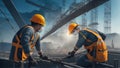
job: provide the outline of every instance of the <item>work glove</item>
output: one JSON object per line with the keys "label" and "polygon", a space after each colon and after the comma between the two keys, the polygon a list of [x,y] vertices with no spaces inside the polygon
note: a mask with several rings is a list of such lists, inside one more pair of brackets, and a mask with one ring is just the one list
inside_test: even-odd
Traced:
{"label": "work glove", "polygon": [[48,60],[48,57],[46,56],[41,55],[40,58],[44,60]]}
{"label": "work glove", "polygon": [[28,59],[29,63],[32,64],[38,64],[36,60],[31,56],[29,56]]}
{"label": "work glove", "polygon": [[48,60],[48,57],[47,56],[43,56],[41,52],[38,53],[40,58],[44,60]]}
{"label": "work glove", "polygon": [[40,58],[43,56],[41,51],[39,51],[38,54]]}
{"label": "work glove", "polygon": [[67,58],[75,57],[74,56],[75,52],[73,51],[69,52],[68,53],[68,57]]}

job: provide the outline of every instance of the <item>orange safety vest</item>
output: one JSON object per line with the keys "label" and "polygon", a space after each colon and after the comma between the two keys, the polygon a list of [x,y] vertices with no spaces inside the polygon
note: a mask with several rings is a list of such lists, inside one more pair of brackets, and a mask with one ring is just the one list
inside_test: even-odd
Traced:
{"label": "orange safety vest", "polygon": [[[20,43],[20,39],[22,35],[22,32],[19,37],[20,37],[19,39],[17,34],[16,36],[16,40],[19,42],[15,43],[17,42],[12,42],[12,46],[15,46],[14,61],[21,61],[18,57],[17,52],[18,54],[18,48],[22,48],[22,61],[26,60],[28,57],[27,53],[26,55],[23,48],[21,44]],[[34,35],[32,35],[32,37],[30,41],[29,42],[31,50],[30,52],[34,52],[33,51],[35,45],[36,44],[31,41],[34,40]],[[38,33],[36,36],[36,42],[39,37]],[[27,27],[33,29],[33,27],[29,26],[25,26],[26,29]]]}
{"label": "orange safety vest", "polygon": [[[97,41],[88,46],[84,46],[86,50],[87,49],[89,52],[87,54],[88,59],[91,61],[102,62],[106,62],[108,59],[108,52],[107,47],[105,43],[99,34],[93,31],[88,29],[83,29],[95,35],[98,39]],[[91,53],[94,49],[95,47],[95,55],[96,57],[90,55],[90,51]],[[91,40],[89,40],[84,36],[86,35],[81,34],[83,35],[83,39],[84,38],[89,42],[91,42]]]}

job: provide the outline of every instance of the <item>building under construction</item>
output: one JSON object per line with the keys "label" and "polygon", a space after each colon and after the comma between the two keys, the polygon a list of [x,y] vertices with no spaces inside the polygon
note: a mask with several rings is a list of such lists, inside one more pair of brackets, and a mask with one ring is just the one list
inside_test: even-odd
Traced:
{"label": "building under construction", "polygon": [[[99,25],[102,24],[104,24],[104,26],[102,26],[103,30],[107,37],[105,41],[107,45],[109,52],[109,58],[108,62],[104,63],[94,63],[92,67],[93,68],[119,68],[120,66],[120,57],[119,59],[120,53],[119,46],[120,35],[116,33],[111,33],[111,27],[112,29],[111,20],[111,0],[59,0],[61,1],[53,0],[7,0],[0,0],[0,22],[1,20],[0,27],[0,68],[14,68],[14,62],[9,60],[8,57],[9,59],[10,50],[12,45],[11,44],[12,39],[16,32],[22,27],[27,24],[30,24],[30,20],[31,16],[35,14],[35,13],[39,13],[45,16],[47,25],[46,26],[41,34],[41,47],[44,55],[45,54],[47,55],[52,59],[46,60],[39,59],[36,53],[33,55],[37,61],[39,63],[37,64],[32,64],[31,68],[77,68],[85,68],[75,64],[75,60],[76,62],[78,58],[83,55],[87,52],[83,49],[81,53],[77,52],[79,53],[75,54],[75,57],[68,59],[65,57],[67,52],[69,52],[73,47],[77,39],[75,36],[75,40],[71,40],[70,38],[66,38],[68,37],[66,33],[67,33],[67,28],[68,24],[72,21],[73,22],[79,23],[82,28],[87,28],[98,29],[99,31]],[[100,22],[102,21],[99,21],[99,16],[100,16],[103,15],[103,23]],[[21,62],[21,68],[25,68],[27,67],[23,67],[25,63]],[[58,61],[58,59],[61,59],[62,57],[63,61]],[[104,9],[102,10],[98,10],[102,8]]]}

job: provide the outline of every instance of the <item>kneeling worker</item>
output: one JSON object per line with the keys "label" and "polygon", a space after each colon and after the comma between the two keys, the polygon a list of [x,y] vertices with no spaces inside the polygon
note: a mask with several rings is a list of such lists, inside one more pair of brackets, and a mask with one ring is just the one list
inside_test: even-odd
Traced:
{"label": "kneeling worker", "polygon": [[33,15],[33,16],[30,21],[31,21],[31,25],[27,25],[21,28],[15,35],[12,42],[12,46],[9,58],[10,60],[16,62],[27,61],[31,60],[34,61],[31,55],[33,51],[34,46],[35,46],[38,53],[41,58],[48,58],[44,56],[43,57],[40,47],[40,37],[38,33],[42,28],[44,25],[45,27],[46,22],[45,24],[45,18],[40,14],[37,14]]}
{"label": "kneeling worker", "polygon": [[[78,40],[74,48],[71,52],[67,53],[69,54],[69,56],[73,57],[77,50],[83,46],[85,46],[83,47],[87,50],[87,54],[84,54],[86,55],[80,57],[77,62],[78,65],[85,67],[91,66],[90,61],[91,62],[106,62],[108,59],[108,52],[107,47],[104,41],[106,37],[105,34],[104,34],[97,30],[93,29],[86,28],[84,29],[80,29],[80,25],[76,23],[71,23],[68,28],[70,34],[74,34],[75,33],[79,34]],[[89,60],[90,62],[88,62]]]}

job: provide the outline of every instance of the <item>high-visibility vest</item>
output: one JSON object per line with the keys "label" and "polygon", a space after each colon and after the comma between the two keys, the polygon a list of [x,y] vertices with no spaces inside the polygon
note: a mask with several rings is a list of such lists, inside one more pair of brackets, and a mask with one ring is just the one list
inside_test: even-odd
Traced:
{"label": "high-visibility vest", "polygon": [[[93,34],[98,38],[97,41],[88,46],[83,45],[85,46],[83,47],[89,51],[87,54],[88,59],[91,61],[102,62],[106,62],[108,59],[108,52],[107,47],[101,36],[97,33],[93,31],[86,28],[84,30],[89,32]],[[87,39],[85,35],[83,34],[82,33],[84,40],[85,38],[87,42],[93,42],[91,40]],[[91,51],[95,51],[95,56],[93,56],[89,53],[93,52]]]}
{"label": "high-visibility vest", "polygon": [[[23,61],[27,59],[28,57],[27,53],[26,55],[23,48],[21,44],[20,43],[20,39],[22,35],[22,34],[21,32],[20,36],[16,35],[17,44],[16,42],[12,42],[12,46],[15,46],[14,61]],[[32,51],[29,52],[32,52],[33,51],[35,44],[35,42],[31,42],[34,40],[34,35],[32,35],[32,37],[29,42],[30,46],[30,47]],[[22,50],[22,57],[21,55],[22,59],[22,60],[18,58],[18,54],[17,56],[18,50],[20,47]],[[33,27],[31,26],[26,26],[23,28],[29,28],[33,29]],[[36,42],[39,37],[38,33],[36,36]],[[19,37],[20,37],[20,38],[19,39]]]}

